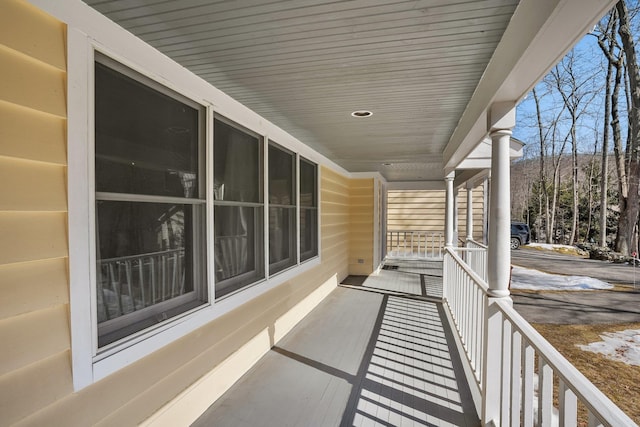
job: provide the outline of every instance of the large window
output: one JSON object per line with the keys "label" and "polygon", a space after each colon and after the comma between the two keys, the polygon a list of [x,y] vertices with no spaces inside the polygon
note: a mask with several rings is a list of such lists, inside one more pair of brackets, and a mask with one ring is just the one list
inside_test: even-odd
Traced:
{"label": "large window", "polygon": [[84,31],[70,27],[67,35],[68,51],[67,125],[68,135],[68,210],[71,352],[74,389],[79,390],[147,356],[318,265],[318,216],[317,165],[300,157],[299,152],[314,153],[309,148],[156,51],[126,38],[91,37]]}
{"label": "large window", "polygon": [[217,118],[214,122],[214,180],[215,266],[215,297],[219,298],[264,278],[264,261],[263,240],[264,230],[263,213],[264,209],[263,198],[263,139],[251,132]]}
{"label": "large window", "polygon": [[95,125],[96,275],[96,308],[98,327],[98,347],[102,347],[196,307],[207,302],[205,250],[205,186],[203,146],[204,108],[105,58],[99,56],[95,66]]}
{"label": "large window", "polygon": [[268,173],[269,183],[269,273],[273,274],[295,265],[297,261],[296,228],[296,159],[295,154],[271,143],[269,149],[268,163],[269,167]]}
{"label": "large window", "polygon": [[[216,305],[220,299],[241,303],[261,292],[260,287],[250,293],[247,288],[264,284],[269,288],[296,274],[295,266],[318,255],[317,165],[300,157],[295,150],[269,141],[267,131],[262,135],[216,113],[210,101],[197,102],[97,52],[93,64],[94,126],[86,132],[93,132],[94,145],[88,149],[86,169],[94,179],[85,188],[94,190],[92,219],[81,214],[76,200],[69,203],[74,221],[84,221],[78,233],[95,248],[95,268],[87,268],[80,282],[93,284],[84,301],[92,299],[91,309],[75,315],[82,325],[92,320],[90,350],[84,349],[101,375],[138,358],[205,323],[234,306],[234,302]],[[75,179],[79,178],[78,169],[73,170]]]}

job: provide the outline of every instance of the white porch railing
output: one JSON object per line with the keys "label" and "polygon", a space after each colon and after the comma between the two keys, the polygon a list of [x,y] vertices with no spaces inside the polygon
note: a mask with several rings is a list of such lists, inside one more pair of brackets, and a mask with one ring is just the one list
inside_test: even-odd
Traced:
{"label": "white porch railing", "polygon": [[487,246],[481,244],[474,241],[468,240],[465,248],[453,248],[460,257],[483,281],[487,282]]}
{"label": "white porch railing", "polygon": [[387,255],[391,257],[402,258],[432,258],[441,259],[443,255],[444,241],[444,233],[439,231],[410,230],[406,231],[392,230],[394,231],[387,231]]}
{"label": "white porch railing", "polygon": [[[443,291],[445,306],[458,334],[457,338],[476,405],[484,423],[499,426],[576,426],[578,421],[578,409],[579,403],[586,408],[589,426],[633,426],[637,425],[587,379],[512,308],[511,298],[489,298],[487,283],[465,263],[457,252],[471,253],[477,249],[453,248],[444,252],[444,287]],[[554,407],[554,392],[558,399],[558,408]]]}
{"label": "white porch railing", "polygon": [[483,362],[485,314],[488,299],[486,282],[465,263],[457,252],[468,253],[466,248],[452,248],[445,252],[443,270],[443,299],[453,321],[461,343],[474,380],[470,385],[476,399],[482,395]]}
{"label": "white porch railing", "polygon": [[98,322],[109,320],[184,294],[185,290],[185,249],[174,249],[158,252],[99,260],[97,266],[99,274],[97,298],[98,302]]}

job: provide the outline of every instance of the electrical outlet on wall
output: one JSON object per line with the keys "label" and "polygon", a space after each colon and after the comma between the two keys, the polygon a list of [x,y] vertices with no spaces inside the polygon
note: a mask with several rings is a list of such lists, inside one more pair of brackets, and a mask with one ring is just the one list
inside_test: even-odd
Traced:
{"label": "electrical outlet on wall", "polygon": [[358,261],[357,259],[358,264],[364,264],[364,259],[359,258]]}

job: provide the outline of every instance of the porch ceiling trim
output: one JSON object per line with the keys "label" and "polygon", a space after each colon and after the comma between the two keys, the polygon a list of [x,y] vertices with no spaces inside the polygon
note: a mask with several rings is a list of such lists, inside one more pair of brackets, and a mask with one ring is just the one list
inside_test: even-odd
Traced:
{"label": "porch ceiling trim", "polygon": [[[491,165],[491,140],[488,138],[484,138],[473,150],[458,166],[455,170],[478,169],[490,169]],[[512,161],[521,157],[523,154],[524,143],[515,138],[511,138],[510,143],[510,152],[509,156]]]}
{"label": "porch ceiling trim", "polygon": [[473,188],[479,184],[481,180],[488,176],[489,176],[489,169],[469,169],[456,174],[454,181],[454,188],[458,189],[462,187],[469,188]]}
{"label": "porch ceiling trim", "polygon": [[515,12],[494,54],[443,153],[446,174],[456,169],[472,152],[488,133],[487,124],[487,111],[494,102],[521,100],[532,88],[591,27],[615,4],[615,0],[522,0]]}

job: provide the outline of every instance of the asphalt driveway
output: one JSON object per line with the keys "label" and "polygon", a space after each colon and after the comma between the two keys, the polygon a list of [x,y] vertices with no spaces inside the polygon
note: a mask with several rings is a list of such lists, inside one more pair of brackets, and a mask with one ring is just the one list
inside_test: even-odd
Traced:
{"label": "asphalt driveway", "polygon": [[608,262],[588,259],[577,256],[559,254],[547,251],[523,248],[511,251],[511,263],[515,265],[555,274],[587,276],[613,284],[623,285],[640,288],[640,267],[635,267],[625,264],[616,264]]}
{"label": "asphalt driveway", "polygon": [[640,322],[640,269],[631,266],[587,259],[579,257],[523,248],[518,250],[511,251],[513,265],[534,269],[555,274],[589,276],[612,284],[625,285],[626,291],[607,290],[603,291],[548,291],[532,293],[515,291],[512,295],[515,309],[528,321],[534,323],[573,324],[620,323]]}

